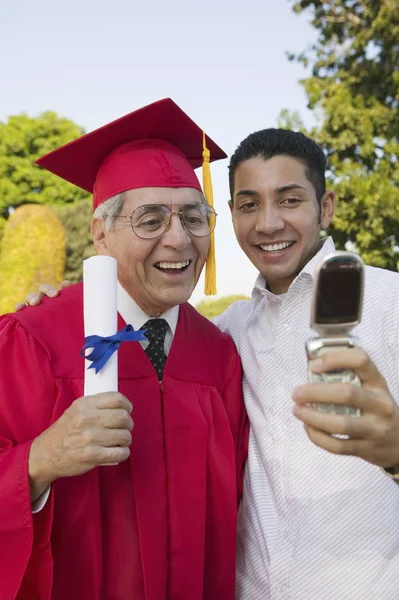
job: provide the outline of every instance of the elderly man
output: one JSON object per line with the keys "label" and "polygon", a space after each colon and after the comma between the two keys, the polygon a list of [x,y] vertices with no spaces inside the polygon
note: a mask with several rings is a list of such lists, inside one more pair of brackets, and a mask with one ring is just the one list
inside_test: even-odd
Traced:
{"label": "elderly man", "polygon": [[[242,401],[240,362],[232,341],[187,304],[208,255],[215,214],[204,198],[193,168],[201,164],[202,132],[171,100],[164,100],[137,111],[81,138],[41,159],[38,164],[93,193],[94,214],[91,233],[98,253],[117,258],[119,327],[130,324],[137,330],[144,327],[148,341],[122,344],[119,354],[119,392],[83,397],[84,362],[79,353],[83,340],[82,284],[64,290],[57,302],[45,302],[36,310],[1,317],[0,323],[0,562],[2,570],[0,597],[5,600],[72,600],[168,600],[231,600],[234,596],[236,517],[246,446],[246,419]],[[214,159],[225,155],[209,138],[207,144]]]}

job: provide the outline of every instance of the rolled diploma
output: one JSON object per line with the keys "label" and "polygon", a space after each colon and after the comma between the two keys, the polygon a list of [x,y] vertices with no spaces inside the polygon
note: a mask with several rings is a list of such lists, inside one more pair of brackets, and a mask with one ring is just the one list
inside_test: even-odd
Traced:
{"label": "rolled diploma", "polygon": [[[117,333],[117,263],[114,258],[107,256],[94,256],[83,261],[84,317],[84,325],[85,337],[92,335],[108,336]],[[117,352],[114,353],[97,375],[94,369],[88,369],[91,362],[86,360],[84,387],[84,395],[91,395],[103,392],[118,391],[118,369]],[[86,354],[90,353],[90,349],[86,349]]]}

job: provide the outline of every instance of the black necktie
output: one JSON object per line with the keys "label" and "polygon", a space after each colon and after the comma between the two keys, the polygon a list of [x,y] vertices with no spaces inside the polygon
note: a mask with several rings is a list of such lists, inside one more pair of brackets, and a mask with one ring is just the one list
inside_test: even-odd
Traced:
{"label": "black necktie", "polygon": [[168,324],[166,320],[157,318],[155,319],[151,319],[146,322],[141,329],[147,330],[144,334],[150,342],[145,351],[148,357],[156,370],[159,380],[161,380],[166,358],[164,350],[164,342],[166,333],[168,329]]}

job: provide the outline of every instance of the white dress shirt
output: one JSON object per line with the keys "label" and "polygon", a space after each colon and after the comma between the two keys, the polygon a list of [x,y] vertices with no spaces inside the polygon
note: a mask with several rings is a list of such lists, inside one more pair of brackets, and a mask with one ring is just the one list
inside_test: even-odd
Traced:
{"label": "white dress shirt", "polygon": [[[131,324],[136,331],[140,329],[151,317],[143,311],[118,282],[117,285],[117,306],[118,312],[127,324]],[[169,326],[165,336],[164,347],[165,355],[168,356],[176,329],[179,313],[179,306],[175,306],[158,317],[165,319]],[[35,514],[41,511],[48,499],[51,487],[48,487],[38,499],[32,503],[32,513]],[[149,345],[149,340],[139,342],[144,349]]]}
{"label": "white dress shirt", "polygon": [[[237,566],[237,599],[245,600],[399,600],[399,487],[377,467],[355,457],[334,455],[317,447],[308,439],[302,423],[292,415],[293,402],[291,396],[293,388],[308,381],[305,342],[313,333],[309,326],[313,275],[320,258],[334,250],[333,239],[328,238],[318,253],[305,267],[284,295],[273,295],[260,275],[256,281],[251,301],[238,301],[213,322],[232,336],[241,357],[245,374],[243,384],[245,401],[251,424],[248,461],[246,467],[243,500],[240,509]],[[399,274],[370,267],[365,268],[365,297],[362,321],[353,332],[387,381],[392,396],[399,401]]]}
{"label": "white dress shirt", "polygon": [[[118,282],[117,286],[117,304],[118,312],[127,324],[131,324],[136,331],[140,329],[151,317],[146,314],[137,304],[126,291]],[[179,313],[179,306],[175,306],[160,315],[159,318],[165,319],[169,326],[165,336],[164,348],[165,350],[165,355],[168,356],[173,339],[176,330]],[[140,342],[140,343],[144,349],[149,345],[149,340]]]}

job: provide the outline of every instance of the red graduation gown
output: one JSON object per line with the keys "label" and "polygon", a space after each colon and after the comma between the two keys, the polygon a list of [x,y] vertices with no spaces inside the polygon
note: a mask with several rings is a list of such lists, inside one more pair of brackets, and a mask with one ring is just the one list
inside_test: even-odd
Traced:
{"label": "red graduation gown", "polygon": [[[27,465],[31,441],[60,417],[74,399],[82,395],[84,362],[79,353],[83,338],[82,285],[78,284],[62,292],[58,299],[45,301],[38,307],[0,318],[0,600],[234,600],[234,586],[236,518],[247,444],[247,422],[242,401],[240,363],[233,342],[187,304],[181,306],[177,328],[160,387],[151,363],[138,343],[123,343],[119,351],[119,390],[132,401],[134,426],[130,459],[119,465],[96,468],[84,475],[57,480],[52,486],[49,500],[42,511],[32,516]],[[119,317],[119,328],[126,324]]]}

